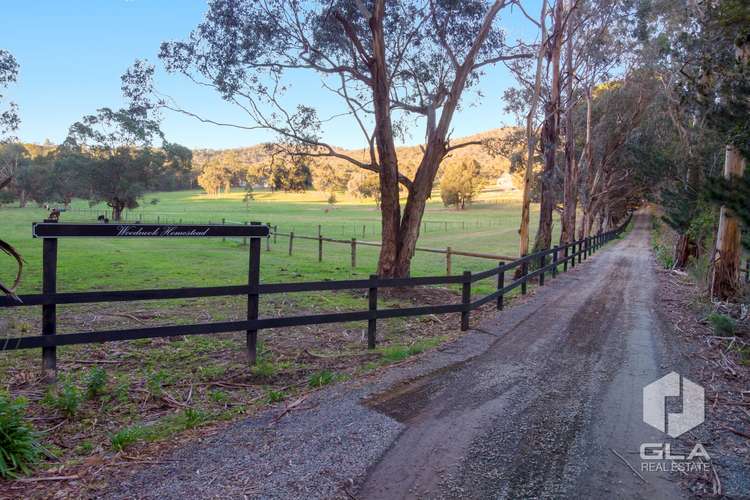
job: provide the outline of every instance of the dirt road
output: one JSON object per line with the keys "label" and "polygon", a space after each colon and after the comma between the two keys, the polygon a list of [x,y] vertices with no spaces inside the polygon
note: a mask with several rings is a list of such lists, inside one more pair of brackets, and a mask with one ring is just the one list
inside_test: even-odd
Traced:
{"label": "dirt road", "polygon": [[276,424],[273,412],[238,424],[207,441],[181,449],[166,463],[146,469],[111,490],[110,495],[165,498],[245,496],[269,498],[312,497],[348,497],[382,499],[415,498],[681,498],[677,483],[662,474],[642,472],[640,479],[622,460],[640,469],[639,444],[664,441],[664,435],[642,423],[642,387],[670,371],[664,337],[665,327],[654,310],[656,283],[649,247],[648,217],[640,214],[629,236],[597,253],[593,259],[554,280],[523,303],[509,309],[445,349],[425,357],[418,363],[388,371],[382,378],[341,385],[316,396],[305,410],[292,412]]}

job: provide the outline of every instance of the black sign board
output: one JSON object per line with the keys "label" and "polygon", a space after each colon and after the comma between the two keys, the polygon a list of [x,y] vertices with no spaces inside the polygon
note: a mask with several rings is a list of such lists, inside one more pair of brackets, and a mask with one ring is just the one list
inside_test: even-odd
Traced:
{"label": "black sign board", "polygon": [[214,237],[248,237],[253,238],[268,237],[270,228],[266,225],[185,225],[181,224],[173,225],[147,224],[100,224],[96,223],[86,224],[53,223],[34,223],[32,227],[33,238],[85,237],[111,237],[142,238],[146,237],[157,238]]}

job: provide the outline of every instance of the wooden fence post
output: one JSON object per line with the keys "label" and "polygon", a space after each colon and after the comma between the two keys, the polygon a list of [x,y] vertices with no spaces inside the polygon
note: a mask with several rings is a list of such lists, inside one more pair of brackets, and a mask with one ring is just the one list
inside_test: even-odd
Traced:
{"label": "wooden fence post", "polygon": [[471,271],[463,271],[462,296],[462,304],[464,308],[461,313],[461,331],[466,331],[469,329],[470,317],[471,288],[471,278],[472,274]]}
{"label": "wooden fence post", "polygon": [[265,224],[269,227],[269,234],[267,235],[265,239],[266,241],[266,251],[271,251],[271,247],[270,245],[271,241],[271,237],[270,230],[271,224],[269,223]]}
{"label": "wooden fence post", "polygon": [[553,248],[552,260],[553,264],[552,273],[552,278],[556,278],[558,271],[558,258],[559,246],[555,245]]}
{"label": "wooden fence post", "polygon": [[564,257],[563,268],[563,272],[567,272],[568,268],[569,247],[569,244],[565,244],[563,252]]}
{"label": "wooden fence post", "polygon": [[289,245],[288,252],[289,256],[292,256],[293,250],[293,243],[294,237],[294,233],[292,230],[289,235]]}
{"label": "wooden fence post", "polygon": [[446,249],[446,272],[449,277],[452,273],[451,251],[451,247],[449,245]]}
{"label": "wooden fence post", "polygon": [[[259,293],[261,241],[259,237],[251,237],[249,248],[248,296],[247,301],[247,317],[249,321],[257,320],[259,311]],[[246,333],[247,339],[248,362],[250,366],[255,365],[257,358],[257,329],[248,329]],[[260,222],[251,222],[251,225],[260,225]]]}
{"label": "wooden fence post", "polygon": [[582,239],[578,241],[577,259],[579,264],[582,263],[583,255],[583,251],[582,251],[584,247],[585,238],[582,238]]}
{"label": "wooden fence post", "polygon": [[319,234],[318,239],[318,261],[322,263],[323,255],[323,240],[322,235]]}
{"label": "wooden fence post", "polygon": [[576,262],[576,241],[574,240],[571,247],[572,252],[571,250],[570,257],[571,255],[570,266],[571,268],[575,268]]}
{"label": "wooden fence post", "polygon": [[[501,268],[498,273],[497,284],[497,290],[502,290],[505,285],[505,273],[502,269],[505,262],[501,261],[498,263],[498,267]],[[497,298],[497,309],[502,310],[504,306],[504,300],[503,293],[500,293]]]}
{"label": "wooden fence post", "polygon": [[[45,294],[56,294],[58,242],[57,238],[45,238],[43,241],[43,275],[42,292]],[[42,348],[42,370],[45,383],[52,384],[56,382],[57,369],[56,368],[56,346]],[[42,306],[42,335],[56,335],[56,304],[50,304]],[[46,223],[55,223],[58,221],[49,219],[44,221]]]}
{"label": "wooden fence post", "polygon": [[545,273],[544,269],[546,265],[547,258],[546,253],[542,253],[542,254],[539,259],[540,271],[541,271],[539,277],[539,287],[544,286],[545,282]]}
{"label": "wooden fence post", "polygon": [[351,266],[352,268],[356,268],[356,238],[352,238],[351,241]]}
{"label": "wooden fence post", "polygon": [[521,277],[523,281],[521,285],[521,289],[522,295],[526,295],[527,291],[527,284],[526,277],[528,274],[528,261],[524,261],[521,265],[522,266],[522,270]]}
{"label": "wooden fence post", "polygon": [[369,349],[374,349],[376,346],[376,336],[377,320],[375,316],[378,304],[378,275],[374,274],[370,276],[370,285],[368,291],[368,309],[372,316],[368,320],[368,329],[367,336]]}

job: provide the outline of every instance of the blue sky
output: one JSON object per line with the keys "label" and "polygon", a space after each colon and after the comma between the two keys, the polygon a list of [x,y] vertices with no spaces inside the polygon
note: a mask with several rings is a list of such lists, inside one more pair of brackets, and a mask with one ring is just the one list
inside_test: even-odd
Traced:
{"label": "blue sky", "polygon": [[[22,125],[17,134],[23,142],[41,142],[47,139],[57,142],[63,140],[71,123],[103,106],[115,107],[122,104],[119,77],[135,58],[146,58],[160,67],[156,56],[161,41],[184,38],[200,21],[206,8],[206,1],[192,0],[3,0],[3,16],[0,34],[0,46],[12,52],[20,64],[20,80],[5,94],[20,106]],[[166,114],[163,127],[168,139],[193,148],[221,148],[245,146],[272,139],[271,135],[203,124],[182,115]],[[483,96],[478,105],[467,107],[454,118],[454,137],[514,123],[514,117],[503,115],[501,98],[503,90],[515,83],[504,67],[489,70],[481,85]],[[157,70],[158,89],[173,97],[185,108],[221,121],[236,123],[248,123],[242,113],[206,89],[201,89],[183,78]],[[313,75],[292,77],[292,96],[302,101],[315,104],[323,113],[340,109],[338,101],[321,88],[319,79]],[[330,143],[349,148],[362,146],[361,135],[348,119],[341,119],[327,126],[325,137]],[[527,35],[528,24],[516,13],[506,25],[511,37]],[[409,142],[420,142],[418,133]]]}

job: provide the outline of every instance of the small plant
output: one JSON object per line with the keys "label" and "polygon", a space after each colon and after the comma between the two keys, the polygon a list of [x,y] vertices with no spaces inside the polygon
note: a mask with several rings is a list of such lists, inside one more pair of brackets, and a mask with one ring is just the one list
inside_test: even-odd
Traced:
{"label": "small plant", "polygon": [[63,382],[57,390],[50,390],[45,397],[45,402],[50,406],[54,407],[62,413],[68,418],[74,417],[78,411],[83,400],[83,396],[81,390],[69,380]]}
{"label": "small plant", "polygon": [[219,365],[208,365],[206,366],[199,366],[197,375],[199,379],[203,381],[210,381],[218,379],[225,375],[226,371],[226,367]]}
{"label": "small plant", "polygon": [[0,393],[0,477],[7,479],[15,478],[22,474],[26,474],[31,471],[32,466],[38,462],[40,447],[36,433],[30,425],[25,421],[26,400],[22,398],[11,399],[8,395]]}
{"label": "small plant", "polygon": [[401,361],[409,357],[410,353],[408,347],[399,345],[394,345],[383,348],[382,352],[382,356],[386,361],[391,362],[396,362]]}
{"label": "small plant", "polygon": [[150,372],[147,376],[146,385],[149,392],[152,396],[157,397],[161,397],[163,394],[163,386],[167,378],[166,374],[162,369],[157,372]]}
{"label": "small plant", "polygon": [[657,243],[654,245],[654,249],[657,260],[665,269],[672,269],[674,266],[674,256],[671,251],[667,248]]}
{"label": "small plant", "polygon": [[126,379],[118,379],[117,383],[114,390],[114,398],[120,403],[124,403],[128,402],[129,398],[130,384]]}
{"label": "small plant", "polygon": [[179,422],[184,429],[192,429],[200,425],[205,422],[208,418],[207,414],[199,410],[191,408],[186,408],[181,416],[180,414]]}
{"label": "small plant", "polygon": [[227,392],[220,390],[213,390],[208,394],[211,400],[217,403],[227,403],[230,399],[229,395]]}
{"label": "small plant", "polygon": [[94,444],[90,441],[84,441],[76,447],[76,452],[80,455],[86,455],[90,454],[93,450],[94,448]]}
{"label": "small plant", "polygon": [[88,372],[86,379],[86,395],[88,399],[95,399],[104,393],[107,384],[108,378],[106,371],[100,367],[94,367]]}
{"label": "small plant", "polygon": [[310,376],[309,381],[309,386],[315,388],[324,386],[329,384],[333,381],[334,377],[333,373],[327,370],[322,370],[324,371],[317,372]]}
{"label": "small plant", "polygon": [[285,392],[283,391],[268,390],[266,394],[267,401],[270,403],[274,403],[282,401],[286,396]]}
{"label": "small plant", "polygon": [[116,433],[111,438],[111,442],[112,448],[116,451],[121,451],[145,436],[146,434],[146,429],[142,426],[136,425],[122,429]]}
{"label": "small plant", "polygon": [[736,325],[734,320],[730,317],[719,313],[713,312],[707,318],[710,324],[712,325],[715,335],[728,337],[734,335]]}
{"label": "small plant", "polygon": [[270,361],[264,359],[260,359],[251,368],[251,373],[252,373],[261,377],[267,378],[271,377],[277,373],[277,369],[275,365]]}

